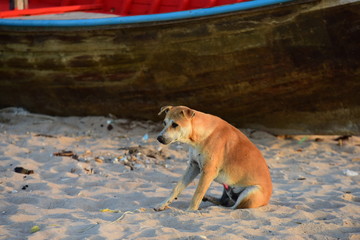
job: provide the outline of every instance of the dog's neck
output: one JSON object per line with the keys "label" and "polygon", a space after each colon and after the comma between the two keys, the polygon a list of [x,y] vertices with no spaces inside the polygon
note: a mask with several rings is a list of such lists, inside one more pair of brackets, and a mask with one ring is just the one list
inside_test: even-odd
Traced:
{"label": "dog's neck", "polygon": [[[198,112],[197,112],[195,116],[192,120],[192,131],[190,135],[189,136],[189,140],[187,143],[192,146],[192,147],[197,148],[201,146],[204,146],[204,142],[213,132],[217,126],[217,122],[222,120],[221,119],[213,116],[210,118],[207,117],[210,115]],[[201,116],[198,115],[201,114]]]}

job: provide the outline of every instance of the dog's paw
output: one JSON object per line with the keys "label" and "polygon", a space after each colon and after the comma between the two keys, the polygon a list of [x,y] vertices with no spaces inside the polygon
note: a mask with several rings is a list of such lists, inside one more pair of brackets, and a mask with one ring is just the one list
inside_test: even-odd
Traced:
{"label": "dog's paw", "polygon": [[169,208],[170,207],[166,206],[161,205],[153,208],[155,211],[162,211]]}

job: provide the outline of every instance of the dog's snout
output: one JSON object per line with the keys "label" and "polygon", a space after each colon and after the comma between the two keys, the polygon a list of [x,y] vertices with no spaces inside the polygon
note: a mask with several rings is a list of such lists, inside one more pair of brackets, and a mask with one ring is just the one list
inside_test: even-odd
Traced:
{"label": "dog's snout", "polygon": [[165,144],[165,138],[161,135],[160,134],[157,138],[157,139],[160,143]]}

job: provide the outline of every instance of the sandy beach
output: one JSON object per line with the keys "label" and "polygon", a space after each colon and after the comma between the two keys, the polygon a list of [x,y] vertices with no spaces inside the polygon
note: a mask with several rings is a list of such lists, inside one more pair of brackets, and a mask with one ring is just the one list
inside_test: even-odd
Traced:
{"label": "sandy beach", "polygon": [[[269,205],[256,209],[229,210],[204,201],[198,211],[186,212],[198,180],[195,180],[167,210],[158,213],[152,209],[167,197],[187,166],[188,147],[182,144],[162,145],[156,141],[157,133],[161,130],[160,119],[158,123],[118,119],[114,116],[102,117],[55,117],[30,113],[20,108],[0,109],[0,239],[208,239],[360,239],[360,136],[277,136],[264,132],[247,129],[241,129],[257,146],[266,158],[273,180],[273,195]],[[213,182],[208,192],[212,195],[221,195],[222,185]]]}

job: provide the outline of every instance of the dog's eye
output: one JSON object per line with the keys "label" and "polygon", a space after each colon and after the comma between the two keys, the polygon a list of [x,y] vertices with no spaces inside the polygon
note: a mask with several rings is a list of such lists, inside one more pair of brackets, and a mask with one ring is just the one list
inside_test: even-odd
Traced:
{"label": "dog's eye", "polygon": [[172,125],[173,128],[175,128],[179,125],[177,123],[173,122]]}

